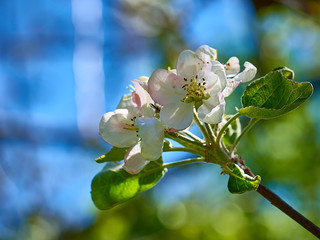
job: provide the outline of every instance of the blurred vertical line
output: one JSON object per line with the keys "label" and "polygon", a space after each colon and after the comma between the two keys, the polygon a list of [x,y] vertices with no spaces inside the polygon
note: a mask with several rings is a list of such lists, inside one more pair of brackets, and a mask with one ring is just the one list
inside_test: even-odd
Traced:
{"label": "blurred vertical line", "polygon": [[72,18],[75,31],[75,41],[73,62],[73,66],[75,82],[75,98],[77,110],[77,121],[79,132],[85,139],[92,138],[97,138],[99,121],[105,109],[104,74],[103,63],[103,48],[104,38],[102,23],[103,16],[102,11],[103,4],[102,0],[72,0]]}

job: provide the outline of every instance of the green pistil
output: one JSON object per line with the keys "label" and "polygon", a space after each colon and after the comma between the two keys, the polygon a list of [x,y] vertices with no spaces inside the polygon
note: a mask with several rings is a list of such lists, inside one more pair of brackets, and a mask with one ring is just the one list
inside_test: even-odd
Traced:
{"label": "green pistil", "polygon": [[184,79],[186,83],[182,88],[186,91],[186,97],[181,100],[181,102],[187,103],[191,103],[193,102],[198,103],[202,103],[202,101],[208,99],[210,96],[206,89],[205,84],[206,83],[204,78],[202,78],[202,82],[198,82],[198,75],[194,76],[191,78],[189,82],[187,79]]}
{"label": "green pistil", "polygon": [[140,129],[137,127],[128,125],[125,127],[122,128],[128,130],[133,131],[137,131]]}

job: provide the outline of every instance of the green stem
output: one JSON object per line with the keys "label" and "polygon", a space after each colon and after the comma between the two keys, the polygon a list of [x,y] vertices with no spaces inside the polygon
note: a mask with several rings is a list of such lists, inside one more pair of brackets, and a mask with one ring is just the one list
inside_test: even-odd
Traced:
{"label": "green stem", "polygon": [[203,143],[194,141],[181,134],[177,133],[168,133],[167,132],[166,137],[175,141],[179,143],[188,149],[192,149],[194,152],[195,153],[200,156],[205,156],[205,145],[204,147]]}
{"label": "green stem", "polygon": [[232,146],[230,153],[234,153],[233,152],[239,141],[245,133],[249,131],[255,123],[259,121],[259,119],[251,119],[247,126],[243,129],[241,133],[236,139]]}
{"label": "green stem", "polygon": [[224,151],[224,152],[228,153],[229,151],[223,142],[221,144],[222,148]]}
{"label": "green stem", "polygon": [[187,130],[185,130],[181,132],[186,135],[196,141],[199,142],[203,143],[204,142],[203,139],[200,138],[191,132]]}
{"label": "green stem", "polygon": [[230,124],[239,117],[242,115],[239,113],[235,114],[232,118],[230,118],[227,122],[222,128],[219,132],[217,137],[216,140],[216,144],[219,144],[222,138],[225,131]]}
{"label": "green stem", "polygon": [[231,160],[227,151],[221,147],[221,145],[219,146],[215,144],[211,144],[206,146],[206,153],[205,158],[206,156],[206,161],[209,162],[223,166],[227,163],[231,161]]}
{"label": "green stem", "polygon": [[209,134],[208,133],[200,121],[198,117],[195,109],[193,109],[194,112],[193,113],[194,119],[196,123],[199,127],[203,135],[206,140],[206,142],[209,142],[210,140]]}
{"label": "green stem", "polygon": [[213,143],[215,142],[215,136],[212,129],[211,125],[207,123],[204,124],[204,125],[206,129],[210,139],[210,142]]}
{"label": "green stem", "polygon": [[214,124],[213,128],[214,126],[214,134],[217,135],[218,124]]}
{"label": "green stem", "polygon": [[194,141],[183,135],[179,133],[175,132],[173,133],[166,133],[166,138],[172,139],[173,140],[179,143],[185,147],[186,148],[181,148],[178,150],[185,151],[190,149],[189,153],[190,152],[193,153],[205,158],[206,161],[209,162],[221,165],[221,166],[230,161],[230,158],[228,153],[226,150],[215,144],[202,143]]}
{"label": "green stem", "polygon": [[141,178],[145,176],[147,176],[152,173],[165,169],[176,167],[188,164],[200,162],[205,162],[205,158],[203,157],[197,157],[199,158],[194,158],[186,159],[181,161],[170,163],[164,164],[158,167],[153,168],[149,170],[146,172],[140,174],[132,175],[132,177],[126,179],[132,179]]}
{"label": "green stem", "polygon": [[192,153],[198,155],[199,155],[199,151],[194,150],[193,148],[179,147],[172,147],[174,148],[166,149],[165,152],[178,151],[180,151]]}
{"label": "green stem", "polygon": [[199,158],[194,158],[183,160],[178,162],[168,163],[163,165],[162,167],[165,168],[170,168],[184,165],[194,163],[201,162],[205,162],[205,158],[201,157],[197,157]]}

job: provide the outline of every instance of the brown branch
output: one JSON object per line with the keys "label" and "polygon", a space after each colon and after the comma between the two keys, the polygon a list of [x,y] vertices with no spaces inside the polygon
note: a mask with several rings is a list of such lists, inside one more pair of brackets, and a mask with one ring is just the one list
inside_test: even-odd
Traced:
{"label": "brown branch", "polygon": [[[320,228],[318,227],[313,223],[293,208],[283,200],[277,195],[261,183],[260,183],[256,191],[260,194],[272,204],[299,224],[315,236],[320,239]],[[255,177],[255,176],[251,170],[251,169],[247,167],[243,158],[240,158],[236,157],[232,160],[235,162],[243,169],[245,173],[253,177]]]}
{"label": "brown branch", "polygon": [[269,202],[287,215],[294,220],[311,233],[315,236],[320,239],[320,228],[316,226],[316,225],[306,218],[301,214],[294,209],[277,195],[261,183],[260,183],[256,191],[269,201]]}

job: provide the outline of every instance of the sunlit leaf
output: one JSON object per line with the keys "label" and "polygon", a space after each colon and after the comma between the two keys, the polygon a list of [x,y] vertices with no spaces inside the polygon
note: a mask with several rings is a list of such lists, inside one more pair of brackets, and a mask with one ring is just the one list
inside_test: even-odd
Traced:
{"label": "sunlit leaf", "polygon": [[111,208],[118,204],[122,203],[134,197],[138,194],[151,188],[162,178],[166,171],[167,170],[162,168],[162,161],[160,158],[159,160],[151,162],[138,174],[132,175],[126,172],[121,166],[114,163],[107,163],[103,170],[96,175],[92,181],[91,188],[91,196],[93,201],[97,208],[103,210]]}
{"label": "sunlit leaf", "polygon": [[293,110],[296,108],[311,96],[313,89],[312,85],[308,82],[299,83],[292,80],[294,75],[292,70],[285,68],[278,68],[265,76],[253,82],[247,86],[242,97],[242,102],[243,108],[239,110],[239,113],[251,118],[264,119],[268,119],[280,116]]}
{"label": "sunlit leaf", "polygon": [[243,193],[247,191],[256,190],[261,180],[260,176],[255,176],[254,178],[246,174],[238,165],[234,164],[233,165],[232,172],[230,175],[228,183],[228,188],[231,193]]}
{"label": "sunlit leaf", "polygon": [[95,159],[95,161],[99,163],[108,162],[113,162],[120,161],[124,159],[124,155],[125,155],[128,149],[129,148],[121,148],[113,147],[109,152],[104,155],[100,156],[100,157]]}

